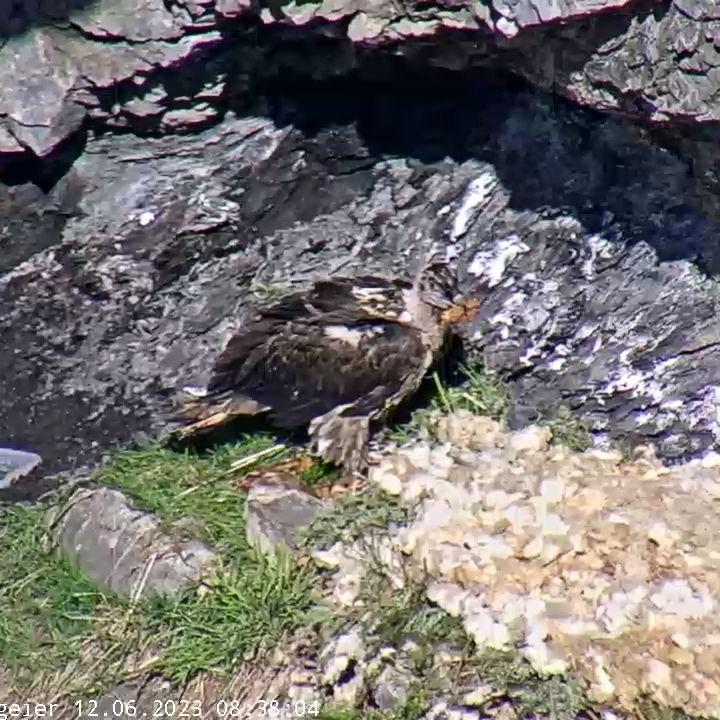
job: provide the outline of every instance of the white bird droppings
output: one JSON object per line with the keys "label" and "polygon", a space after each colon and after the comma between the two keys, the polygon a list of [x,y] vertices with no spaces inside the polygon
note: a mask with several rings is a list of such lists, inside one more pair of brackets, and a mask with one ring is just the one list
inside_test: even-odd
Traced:
{"label": "white bird droppings", "polygon": [[139,224],[144,227],[152,223],[155,219],[155,214],[150,211],[145,211],[140,214],[138,220]]}

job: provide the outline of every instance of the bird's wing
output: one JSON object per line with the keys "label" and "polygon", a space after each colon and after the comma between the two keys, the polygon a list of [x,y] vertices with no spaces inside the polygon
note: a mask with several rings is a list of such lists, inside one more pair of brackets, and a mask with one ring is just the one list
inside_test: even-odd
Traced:
{"label": "bird's wing", "polygon": [[388,279],[368,276],[316,281],[310,289],[287,296],[275,304],[260,311],[261,317],[287,320],[305,318],[322,318],[324,322],[349,322],[368,321],[382,316],[391,318],[400,314],[404,308],[402,292],[410,287],[409,283],[396,279]]}
{"label": "bird's wing", "polygon": [[270,408],[272,420],[282,427],[299,427],[341,405],[352,405],[356,414],[374,416],[383,410],[388,402],[396,402],[419,383],[430,361],[419,331],[393,322],[360,323],[354,326],[260,318],[232,339],[219,359],[208,389],[211,394],[232,390]]}

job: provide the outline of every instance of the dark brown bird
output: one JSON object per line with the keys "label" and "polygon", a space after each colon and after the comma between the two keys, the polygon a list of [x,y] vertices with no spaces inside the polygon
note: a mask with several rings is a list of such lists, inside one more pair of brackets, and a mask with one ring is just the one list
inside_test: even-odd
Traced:
{"label": "dark brown bird", "polygon": [[309,426],[312,450],[325,460],[342,465],[348,474],[365,470],[371,422],[382,420],[392,409],[418,388],[427,370],[445,349],[450,327],[474,315],[478,301],[459,301],[445,267],[436,265],[426,269],[415,282],[366,276],[317,281],[308,291],[297,292],[260,311],[228,343],[216,363],[206,390],[196,392],[184,408],[185,417],[193,422],[179,431],[182,437],[220,425],[237,416],[264,414],[279,428],[292,429]]}

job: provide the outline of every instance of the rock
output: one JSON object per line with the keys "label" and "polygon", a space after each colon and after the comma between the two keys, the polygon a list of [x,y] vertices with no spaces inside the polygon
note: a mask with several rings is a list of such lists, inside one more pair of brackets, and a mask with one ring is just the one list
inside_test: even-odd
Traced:
{"label": "rock", "polygon": [[14,481],[32,472],[41,462],[42,458],[35,453],[4,448],[0,448],[0,489],[4,489],[10,487]]}
{"label": "rock", "polygon": [[364,677],[362,673],[357,673],[343,682],[336,684],[332,689],[332,699],[334,704],[341,707],[346,707],[353,708],[358,706],[363,699],[366,689],[366,685]]}
{"label": "rock", "polygon": [[433,705],[427,713],[423,716],[422,720],[480,720],[480,715],[477,711],[469,709],[450,708],[446,702],[442,701]]}
{"label": "rock", "polygon": [[355,627],[350,631],[335,638],[322,649],[320,656],[324,666],[322,681],[325,685],[335,685],[353,663],[358,663],[364,658],[366,651],[365,643],[362,637],[361,627]]}
{"label": "rock", "polygon": [[263,480],[252,485],[246,501],[246,530],[248,542],[266,554],[275,552],[279,550],[290,551],[297,549],[299,537],[303,530],[309,527],[325,505],[322,501],[294,487],[273,484]]}
{"label": "rock", "polygon": [[[542,675],[562,674],[577,666],[596,702],[619,702],[628,707],[643,689],[659,704],[720,710],[720,676],[716,657],[720,636],[720,622],[716,619],[720,585],[714,539],[720,531],[720,521],[706,511],[720,479],[720,469],[699,459],[671,467],[644,451],[622,462],[615,453],[601,451],[575,452],[550,445],[536,427],[519,432],[501,431],[491,447],[469,448],[465,436],[457,435],[458,446],[440,438],[378,451],[376,459],[379,474],[392,471],[403,489],[399,499],[415,508],[405,527],[392,530],[388,541],[407,553],[406,574],[420,567],[426,574],[427,598],[458,619],[479,650],[520,648],[520,653]],[[429,464],[439,448],[454,464],[440,473],[420,472],[408,458],[421,455]],[[687,698],[687,678],[691,673],[702,686],[702,700]],[[473,470],[460,482],[451,482],[457,468]],[[408,489],[415,483],[421,485],[422,503]]]}
{"label": "rock", "polygon": [[388,666],[383,670],[378,678],[374,682],[373,698],[378,708],[383,711],[393,711],[403,706],[407,701],[412,685],[413,679],[411,674],[407,672],[391,666]]}
{"label": "rock", "polygon": [[[129,80],[140,86],[151,69],[185,62],[192,67],[197,49],[216,41],[220,26],[260,21],[265,31],[282,38],[283,22],[300,29],[310,39],[330,35],[334,41],[334,62],[315,62],[304,53],[295,66],[308,66],[311,73],[341,73],[357,69],[359,53],[354,50],[399,45],[398,53],[417,61],[458,71],[490,62],[583,104],[661,122],[699,123],[718,119],[717,80],[712,72],[719,53],[713,44],[715,17],[712,4],[675,0],[664,13],[648,13],[643,6],[632,7],[629,0],[599,0],[590,6],[579,1],[545,2],[494,0],[483,5],[464,0],[416,10],[414,4],[390,12],[384,4],[359,4],[350,0],[337,2],[291,3],[272,10],[246,0],[220,0],[215,4],[193,0],[169,8],[159,0],[103,0],[85,8],[68,7],[49,13],[68,22],[25,30],[31,19],[19,17],[15,5],[7,18],[0,8],[0,36],[5,25],[13,36],[2,50],[2,65],[13,70],[15,58],[32,59],[35,72],[27,87],[42,95],[48,103],[35,111],[41,125],[26,117],[24,89],[10,78],[2,86],[9,104],[5,132],[11,131],[23,146],[44,157],[77,130],[86,115],[75,101],[89,93],[102,97],[102,89]],[[267,59],[244,48],[242,53],[267,68]],[[106,110],[94,115],[111,125],[118,123]],[[710,168],[707,158],[696,151],[696,161]],[[228,47],[236,38],[228,36]]]}
{"label": "rock", "polygon": [[184,34],[181,16],[170,13],[162,0],[96,0],[88,10],[73,17],[73,23],[87,34],[100,39],[122,38],[132,42],[146,42],[154,40],[177,40]]}
{"label": "rock", "polygon": [[512,433],[509,438],[507,444],[508,449],[516,453],[529,452],[539,452],[546,448],[551,438],[551,433],[550,428],[532,425],[519,431]]}
{"label": "rock", "polygon": [[127,596],[174,595],[210,576],[217,567],[216,555],[206,546],[197,540],[179,542],[162,530],[159,521],[149,513],[136,509],[122,493],[109,487],[89,490],[79,490],[74,493],[59,520],[55,531],[59,543],[68,556],[86,574],[101,586]]}
{"label": "rock", "polygon": [[164,114],[162,120],[162,126],[167,129],[177,129],[175,128],[187,129],[197,125],[203,125],[207,123],[218,115],[218,111],[204,103],[189,109],[181,109],[169,111]]}
{"label": "rock", "polygon": [[[73,102],[68,95],[80,78],[80,71],[71,58],[56,45],[54,34],[43,29],[35,28],[20,36],[12,38],[0,47],[0,117],[5,115],[6,130],[23,146],[42,156],[48,154],[80,127],[85,115],[84,109]],[[23,82],[17,81],[20,76],[24,78]]]}
{"label": "rock", "polygon": [[363,632],[362,626],[358,625],[347,632],[330,640],[320,652],[320,658],[323,669],[321,684],[330,689],[334,705],[353,708],[359,705],[366,693],[366,667],[365,658],[367,650],[362,636]]}
{"label": "rock", "polygon": [[[3,217],[2,246],[12,246],[13,257],[0,281],[0,377],[14,377],[0,396],[0,433],[4,443],[31,447],[43,456],[46,473],[96,461],[110,442],[126,443],[138,433],[164,433],[176,393],[186,384],[203,384],[213,359],[256,302],[250,285],[293,280],[300,286],[319,272],[409,272],[437,237],[447,237],[465,291],[483,298],[481,316],[464,333],[467,352],[513,374],[512,422],[520,426],[563,397],[575,400],[599,440],[653,438],[662,457],[687,458],[711,448],[718,428],[707,378],[720,359],[713,337],[714,305],[708,283],[689,257],[710,250],[715,234],[712,218],[693,208],[683,163],[616,121],[602,120],[584,155],[577,154],[588,118],[548,106],[540,95],[491,86],[486,78],[438,76],[430,98],[411,71],[384,65],[393,81],[363,81],[342,99],[306,102],[299,86],[272,92],[258,89],[257,103],[286,108],[301,127],[341,106],[360,120],[306,135],[267,116],[232,116],[195,134],[137,138],[130,133],[90,138],[71,168],[79,195],[70,222],[66,212],[42,213],[46,196],[22,209],[13,206]],[[419,169],[405,156],[390,162],[374,153],[373,133],[383,133],[369,109],[383,105],[395,116],[399,135],[441,157],[480,152],[473,132],[489,137],[482,157]],[[616,152],[647,179],[640,194],[631,176],[605,177],[602,158]],[[451,131],[435,120],[416,136],[416,112],[429,117],[444,107],[456,108]],[[511,256],[499,240],[514,236],[528,248]],[[660,232],[648,221],[647,202],[667,219]],[[568,202],[568,213],[545,218],[541,207]],[[28,214],[41,218],[47,229],[39,239]],[[524,156],[528,171],[514,172],[513,153]],[[519,211],[508,202],[511,195],[526,198],[527,209]],[[658,344],[646,340],[645,325],[658,328]],[[701,348],[702,364],[684,353],[687,346]],[[548,163],[559,176],[538,184]],[[426,239],[405,254],[413,232]],[[492,97],[492,111],[479,107],[477,97]],[[690,208],[677,215],[669,211],[678,202]],[[403,94],[396,93],[395,77],[402,77]],[[379,244],[369,242],[376,230],[385,240]],[[612,312],[596,312],[612,299]],[[663,373],[647,374],[661,361]],[[474,431],[469,442],[484,440]],[[583,188],[568,196],[566,187]]]}
{"label": "rock", "polygon": [[491,685],[484,684],[464,694],[462,698],[462,704],[468,706],[482,708],[492,696],[495,690]]}
{"label": "rock", "polygon": [[436,581],[429,584],[427,591],[427,596],[430,601],[435,603],[451,616],[456,617],[460,616],[462,611],[464,601],[468,598],[468,593],[459,585],[452,583],[445,583]]}

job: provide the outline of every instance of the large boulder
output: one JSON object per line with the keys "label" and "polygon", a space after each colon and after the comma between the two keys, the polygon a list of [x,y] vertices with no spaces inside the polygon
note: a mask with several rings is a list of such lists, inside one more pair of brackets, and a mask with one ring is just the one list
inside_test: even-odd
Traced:
{"label": "large boulder", "polygon": [[69,500],[66,508],[56,524],[55,533],[59,544],[68,556],[80,569],[100,586],[130,597],[161,595],[165,596],[174,595],[212,576],[218,565],[215,553],[199,540],[179,540],[163,529],[159,520],[150,513],[138,509],[119,491],[109,488],[78,490]]}
{"label": "large boulder", "polygon": [[[259,14],[251,3],[125,1],[88,4],[44,25],[35,19],[0,48],[0,137],[7,162],[0,165],[0,247],[0,442],[40,453],[49,474],[96,462],[111,445],[166,432],[180,387],[205,381],[215,356],[272,283],[303,285],[321,274],[364,272],[411,273],[432,254],[441,254],[458,273],[464,290],[482,299],[482,311],[463,339],[468,353],[510,376],[515,426],[532,422],[562,402],[587,419],[598,443],[653,441],[665,458],[679,459],[704,452],[720,440],[718,290],[717,172],[711,152],[714,129],[646,131],[615,117],[584,110],[497,71],[498,65],[530,76],[551,68],[555,90],[597,107],[668,120],[682,112],[671,100],[699,105],[690,114],[698,121],[716,113],[710,69],[707,95],[688,86],[706,76],[682,69],[714,28],[711,9],[669,2],[662,10],[617,2],[492,5],[446,3],[435,9],[404,4],[374,40],[348,38],[365,18],[383,18],[389,4],[275,5]],[[463,17],[481,34],[430,34],[433,23],[457,29]],[[530,72],[528,62],[554,52],[554,61]],[[35,82],[50,84],[36,90],[43,103],[31,103],[26,89]],[[8,67],[29,66],[31,85]],[[679,60],[665,45],[685,43]],[[629,48],[648,61],[627,63]],[[668,34],[669,23],[693,30]]]}

